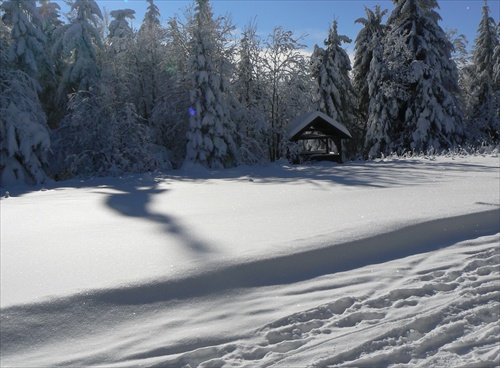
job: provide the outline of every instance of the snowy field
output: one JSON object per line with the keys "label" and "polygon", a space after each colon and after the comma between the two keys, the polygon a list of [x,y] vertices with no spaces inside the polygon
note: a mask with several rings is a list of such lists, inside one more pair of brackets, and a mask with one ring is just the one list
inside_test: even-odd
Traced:
{"label": "snowy field", "polygon": [[484,156],[446,157],[357,162],[340,165],[328,163],[299,166],[278,163],[263,167],[245,167],[217,172],[194,168],[157,175],[144,175],[58,183],[34,190],[21,187],[1,189],[1,367],[86,366],[129,367],[306,367],[495,367],[500,365],[500,179],[498,154]]}

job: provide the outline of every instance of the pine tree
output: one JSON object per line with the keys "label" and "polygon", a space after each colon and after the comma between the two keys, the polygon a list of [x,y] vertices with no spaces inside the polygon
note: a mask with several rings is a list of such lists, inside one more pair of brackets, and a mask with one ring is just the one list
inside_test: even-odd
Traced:
{"label": "pine tree", "polygon": [[263,160],[266,156],[267,125],[265,122],[265,112],[262,107],[263,101],[263,86],[260,80],[260,55],[262,51],[260,40],[257,35],[257,26],[253,23],[245,27],[240,41],[239,56],[239,60],[236,71],[236,76],[233,85],[233,91],[236,101],[232,101],[237,105],[233,110],[235,120],[239,134],[239,143],[241,155],[243,162],[252,164]]}
{"label": "pine tree", "polygon": [[338,25],[335,19],[330,30],[328,39],[325,42],[326,50],[321,48],[316,45],[311,60],[311,64],[312,74],[317,84],[318,106],[318,110],[331,117],[338,122],[344,125],[359,139],[359,131],[356,135],[357,129],[355,115],[356,108],[355,104],[356,98],[349,74],[351,67],[350,59],[347,53],[341,46],[343,42],[351,43],[351,40],[347,36],[339,35],[337,29]]}
{"label": "pine tree", "polygon": [[469,122],[470,138],[478,143],[492,140],[497,143],[500,138],[500,84],[495,73],[495,65],[499,64],[500,53],[497,49],[500,44],[499,38],[495,21],[490,15],[490,8],[485,0],[482,10],[483,15],[478,28],[478,33],[475,43],[472,59],[473,63],[471,87],[469,92],[472,96],[471,102]]}
{"label": "pine tree", "polygon": [[47,115],[47,123],[51,129],[57,128],[60,121],[64,116],[65,112],[64,108],[56,101],[56,95],[58,84],[58,79],[62,74],[62,64],[61,60],[53,58],[52,51],[55,41],[53,35],[54,31],[59,28],[64,24],[59,17],[60,6],[56,3],[50,2],[50,0],[40,0],[39,14],[42,20],[42,30],[47,38],[44,49],[50,64],[42,64],[40,72],[40,83],[43,91],[39,94],[42,105]]}
{"label": "pine tree", "polygon": [[110,12],[111,17],[114,18],[109,25],[109,34],[108,36],[110,40],[112,50],[116,53],[128,50],[130,41],[133,36],[133,31],[127,19],[135,19],[135,11],[131,9],[121,9],[119,10],[115,10]]}
{"label": "pine tree", "polygon": [[149,152],[149,130],[138,115],[133,104],[125,102],[116,94],[119,90],[112,74],[106,72],[100,82],[94,85],[90,91],[80,91],[71,95],[68,107],[70,113],[63,121],[60,127],[54,133],[54,145],[51,170],[53,175],[62,180],[68,176],[96,176],[120,175],[127,172],[142,172],[157,169],[157,162]]}
{"label": "pine tree", "polygon": [[138,98],[136,101],[140,115],[150,123],[151,119],[156,104],[161,96],[161,91],[164,80],[162,75],[164,60],[166,49],[165,45],[166,31],[161,25],[160,20],[160,12],[153,0],[146,0],[149,4],[148,8],[136,38],[135,62],[136,76],[136,81],[138,88]]}
{"label": "pine tree", "polygon": [[218,168],[234,166],[238,163],[238,154],[234,139],[234,124],[230,119],[227,103],[224,98],[223,93],[225,81],[223,80],[224,76],[218,73],[217,67],[214,63],[218,56],[217,54],[218,48],[216,44],[216,24],[213,19],[211,6],[208,0],[196,0],[194,23],[191,45],[192,55],[190,59],[190,73],[192,85],[191,96],[191,103],[186,162],[198,163],[211,168]]}
{"label": "pine tree", "polygon": [[150,32],[156,28],[161,28],[160,16],[160,12],[158,7],[154,4],[154,0],[146,0],[149,5],[145,14],[143,22],[140,28],[139,32]]}
{"label": "pine tree", "polygon": [[42,19],[37,9],[35,0],[6,0],[0,7],[5,13],[2,19],[7,25],[11,27],[11,37],[12,41],[8,53],[8,59],[10,63],[27,74],[34,79],[38,89],[40,89],[39,80],[39,67],[41,63],[50,64],[45,53],[44,46],[47,38],[42,31]]}
{"label": "pine tree", "polygon": [[2,26],[10,27],[10,39],[8,40],[2,36],[0,40],[0,88],[0,146],[0,186],[16,184],[38,184],[48,180],[45,171],[47,164],[47,155],[50,148],[50,136],[46,121],[46,117],[39,99],[38,93],[42,91],[40,80],[43,70],[50,70],[50,64],[44,50],[44,45],[47,39],[42,30],[42,20],[38,12],[35,1],[27,0],[10,0],[3,2],[0,7],[4,11]]}
{"label": "pine tree", "polygon": [[51,2],[50,0],[38,0],[41,4],[38,9],[42,20],[42,29],[49,39],[52,35],[53,31],[63,25],[63,22],[59,18],[59,14],[60,8],[59,4]]}
{"label": "pine tree", "polygon": [[384,87],[393,99],[397,100],[397,116],[391,123],[390,131],[392,131],[391,141],[385,150],[394,150],[398,151],[409,150],[426,151],[432,149],[445,149],[461,143],[463,136],[463,124],[457,96],[459,91],[457,66],[452,59],[453,46],[437,22],[438,15],[434,8],[438,3],[432,0],[399,0],[388,21],[392,28],[386,37],[385,58],[388,66],[392,88]]}
{"label": "pine tree", "polygon": [[355,41],[355,52],[353,68],[353,85],[358,97],[358,110],[360,117],[364,123],[367,119],[369,100],[369,93],[368,76],[373,58],[374,48],[379,47],[388,29],[387,25],[382,24],[383,17],[387,14],[387,10],[381,11],[378,4],[373,11],[365,7],[367,18],[359,18],[354,22],[364,25],[359,33]]}
{"label": "pine tree", "polygon": [[92,85],[98,81],[99,73],[99,69],[97,61],[97,48],[103,47],[100,34],[97,28],[98,22],[98,18],[103,19],[103,17],[99,7],[94,0],[75,0],[72,5],[71,10],[75,12],[76,16],[72,19],[70,23],[59,28],[54,31],[54,36],[56,40],[53,50],[54,56],[63,58],[66,62],[66,66],[59,87],[58,93],[60,101],[64,101],[67,93],[81,90],[88,91]]}
{"label": "pine tree", "polygon": [[0,121],[0,187],[18,184],[40,184],[48,180],[45,171],[47,165],[47,158],[50,147],[50,134],[46,122],[46,117],[38,98],[37,90],[34,79],[11,64],[7,55],[4,40],[0,40],[0,62],[1,66],[0,71]]}
{"label": "pine tree", "polygon": [[384,154],[388,152],[392,149],[391,143],[392,137],[396,135],[390,129],[394,127],[392,123],[397,117],[398,110],[397,101],[397,91],[391,78],[389,72],[388,67],[384,59],[384,53],[382,44],[374,40],[375,43],[372,47],[372,56],[368,74],[367,73],[368,96],[368,109],[365,138],[365,153],[368,158],[377,157],[382,153]]}

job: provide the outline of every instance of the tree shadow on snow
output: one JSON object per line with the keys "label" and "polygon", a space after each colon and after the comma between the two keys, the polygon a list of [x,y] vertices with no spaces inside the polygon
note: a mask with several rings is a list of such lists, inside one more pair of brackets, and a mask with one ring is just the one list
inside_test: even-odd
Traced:
{"label": "tree shadow on snow", "polygon": [[130,184],[112,188],[113,192],[100,192],[108,196],[105,202],[108,207],[112,210],[123,216],[135,218],[139,220],[147,220],[158,224],[162,226],[165,232],[173,236],[183,244],[187,250],[196,253],[206,253],[212,251],[209,247],[201,241],[197,239],[177,220],[172,216],[162,213],[155,213],[148,208],[154,196],[161,195],[168,191],[168,189],[159,189],[157,183],[146,186],[141,186]]}
{"label": "tree shadow on snow", "polygon": [[442,162],[434,160],[418,159],[393,159],[395,160],[363,161],[355,161],[342,164],[327,162],[312,162],[296,165],[280,162],[265,165],[243,166],[232,169],[216,170],[181,170],[169,172],[167,177],[174,180],[210,183],[210,179],[219,179],[228,181],[246,183],[274,184],[287,183],[296,184],[307,183],[325,189],[324,184],[337,186],[354,187],[389,188],[430,184],[430,181],[439,180],[444,174],[456,176],[457,178],[466,177],[470,172],[487,173],[497,174],[498,168],[490,165],[453,162]]}

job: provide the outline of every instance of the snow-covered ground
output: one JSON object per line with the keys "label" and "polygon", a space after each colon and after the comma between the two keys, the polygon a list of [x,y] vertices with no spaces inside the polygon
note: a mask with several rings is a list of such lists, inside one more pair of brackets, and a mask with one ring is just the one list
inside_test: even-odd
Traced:
{"label": "snow-covered ground", "polygon": [[196,168],[153,176],[147,175],[64,182],[34,191],[18,187],[1,190],[1,366],[156,366],[160,367],[321,366],[414,366],[493,367],[500,364],[500,246],[500,160],[498,155],[481,156],[395,159],[339,165],[327,163],[298,166],[279,163],[263,167],[246,167],[215,172]]}

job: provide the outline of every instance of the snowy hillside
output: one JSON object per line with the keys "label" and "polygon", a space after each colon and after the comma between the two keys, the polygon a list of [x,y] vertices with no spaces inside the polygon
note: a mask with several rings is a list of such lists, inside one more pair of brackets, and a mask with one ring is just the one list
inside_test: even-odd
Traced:
{"label": "snowy hillside", "polygon": [[242,167],[232,170],[210,171],[196,167],[155,176],[148,175],[64,182],[35,191],[22,187],[7,188],[10,197],[1,196],[1,366],[191,366],[219,367],[262,366],[420,366],[496,366],[500,364],[500,329],[497,325],[500,313],[500,192],[499,155],[484,156],[448,157],[295,166],[282,163],[261,167]]}

